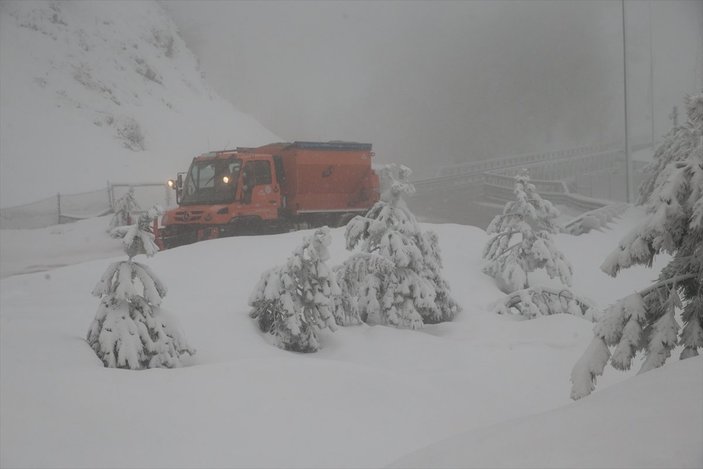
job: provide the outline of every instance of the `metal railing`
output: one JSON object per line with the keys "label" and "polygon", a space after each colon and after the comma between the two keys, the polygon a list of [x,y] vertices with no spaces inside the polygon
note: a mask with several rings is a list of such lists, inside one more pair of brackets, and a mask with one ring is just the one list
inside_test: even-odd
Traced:
{"label": "metal railing", "polygon": [[624,154],[622,150],[612,149],[610,144],[555,152],[500,158],[489,161],[483,161],[468,163],[459,167],[454,168],[455,172],[449,175],[412,181],[417,190],[423,192],[427,191],[444,190],[458,186],[483,182],[484,173],[501,171],[514,173],[523,168],[546,168],[563,167],[554,175],[553,179],[559,179],[568,174],[577,173],[571,167],[564,169],[563,165],[578,165],[581,172],[583,167],[600,165],[617,160],[619,154]]}
{"label": "metal railing", "polygon": [[[521,157],[502,158],[487,164],[480,162],[468,164],[463,167],[474,169],[471,173],[457,173],[452,175],[413,181],[418,193],[429,195],[436,192],[441,193],[467,189],[472,186],[485,186],[488,175],[513,176],[524,168],[529,169],[532,180],[553,181],[562,181],[568,184],[570,191],[574,196],[578,193],[592,198],[614,200],[625,200],[624,186],[621,182],[621,175],[625,162],[624,151],[610,146],[591,147],[591,149],[604,150],[596,153],[589,153],[582,149]],[[637,188],[644,177],[647,163],[638,161],[631,162],[632,180]],[[553,192],[546,186],[542,191]],[[498,168],[486,170],[497,166],[503,166]]]}
{"label": "metal railing", "polygon": [[556,151],[509,156],[449,165],[440,167],[436,174],[436,178],[450,177],[477,172],[484,172],[513,166],[528,165],[566,158],[573,158],[579,156],[597,153],[601,153],[616,148],[613,144],[603,144],[601,145],[594,145]]}
{"label": "metal railing", "polygon": [[67,194],[63,193],[28,204],[0,209],[0,229],[27,229],[48,227],[53,225],[73,222],[84,219],[105,215],[113,211],[115,202],[131,188],[134,188],[135,199],[141,208],[146,209],[154,205],[159,205],[165,208],[171,208],[176,202],[171,190],[163,183],[112,183],[108,182],[107,187],[93,191]]}
{"label": "metal railing", "polygon": [[[589,211],[601,208],[611,204],[611,201],[589,197],[571,193],[565,183],[561,181],[543,180],[529,180],[536,188],[541,197],[550,201],[556,204],[568,206],[581,210]],[[490,201],[495,202],[503,203],[515,199],[514,192],[515,178],[499,174],[486,174],[483,190],[484,198]]]}

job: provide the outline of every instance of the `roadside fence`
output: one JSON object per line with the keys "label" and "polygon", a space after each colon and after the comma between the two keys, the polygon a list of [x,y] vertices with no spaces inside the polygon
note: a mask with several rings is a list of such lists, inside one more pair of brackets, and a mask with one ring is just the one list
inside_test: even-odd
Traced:
{"label": "roadside fence", "polygon": [[24,229],[41,228],[109,214],[113,212],[115,201],[125,194],[130,188],[134,188],[135,199],[141,208],[145,210],[155,205],[159,205],[164,208],[172,208],[175,204],[175,194],[163,183],[108,183],[106,188],[86,192],[67,194],[63,193],[31,203],[13,207],[0,208],[0,229]]}

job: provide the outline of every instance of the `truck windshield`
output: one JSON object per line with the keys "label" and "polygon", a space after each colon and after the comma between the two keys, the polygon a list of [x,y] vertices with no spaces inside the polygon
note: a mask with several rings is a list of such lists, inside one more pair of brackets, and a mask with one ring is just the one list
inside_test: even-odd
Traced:
{"label": "truck windshield", "polygon": [[202,161],[194,161],[190,168],[185,180],[181,205],[231,203],[234,199],[237,182],[242,161],[238,159],[213,159]]}

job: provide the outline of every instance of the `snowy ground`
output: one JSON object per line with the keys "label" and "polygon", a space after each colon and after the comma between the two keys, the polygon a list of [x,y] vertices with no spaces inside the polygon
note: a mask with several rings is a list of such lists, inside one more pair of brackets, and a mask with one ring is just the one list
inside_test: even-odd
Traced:
{"label": "snowy ground", "polygon": [[40,229],[34,229],[0,230],[0,278],[23,273],[38,272],[90,260],[118,256],[123,253],[120,241],[110,238],[106,232],[111,216],[80,221],[72,224],[57,225]]}
{"label": "snowy ground", "polygon": [[[393,464],[401,466],[658,466],[703,467],[703,369],[700,358],[670,365],[640,377],[608,369],[595,394],[573,405],[569,399],[569,371],[591,338],[591,324],[572,316],[555,316],[520,322],[492,314],[489,305],[502,296],[480,269],[480,254],[487,237],[481,229],[457,225],[424,225],[438,232],[445,262],[444,273],[464,311],[454,322],[411,331],[362,326],[324,334],[322,351],[308,356],[285,352],[266,344],[248,314],[247,299],[262,271],[283,262],[306,233],[223,239],[166,251],[147,261],[170,289],[163,306],[180,318],[183,331],[198,352],[185,369],[136,371],[105,369],[83,339],[100,302],[89,293],[111,260],[123,259],[119,242],[106,236],[107,217],[37,230],[0,230],[0,467],[375,467]],[[212,92],[171,20],[157,3],[89,2],[3,2],[0,11],[0,206],[11,206],[58,193],[98,189],[108,180],[161,181],[184,169],[192,156],[209,149],[274,142],[277,137]],[[597,269],[601,261],[639,215],[634,210],[612,229],[579,237],[559,236],[558,243],[575,265],[574,290],[603,306],[649,283],[657,271],[632,268],[613,281]],[[341,230],[334,230],[333,265],[346,258]]]}
{"label": "snowy ground", "polygon": [[[607,370],[594,395],[573,404],[569,399],[569,370],[591,338],[591,324],[579,318],[561,315],[520,322],[490,313],[489,305],[502,295],[480,271],[480,253],[487,237],[481,229],[457,225],[423,225],[438,232],[446,266],[444,272],[463,311],[456,321],[415,331],[365,326],[345,328],[323,335],[323,349],[315,354],[294,354],[269,346],[248,317],[247,298],[262,271],[283,261],[307,232],[216,240],[166,251],[147,261],[170,289],[163,306],[179,317],[187,339],[198,351],[188,367],[172,370],[125,371],[104,368],[83,339],[99,304],[89,293],[110,261],[101,257],[119,253],[118,242],[104,235],[107,217],[44,230],[0,233],[3,278],[0,285],[0,467],[377,467],[392,464],[402,467],[474,466],[531,467],[700,467],[703,463],[703,365],[699,357],[640,376]],[[574,290],[602,306],[648,283],[656,274],[644,268],[629,269],[614,281],[596,269],[606,253],[641,214],[633,209],[611,229],[578,237],[559,236],[558,243],[575,265]],[[332,265],[344,259],[343,229],[333,230]],[[44,268],[52,270],[7,276]],[[76,264],[54,269],[54,264]]]}

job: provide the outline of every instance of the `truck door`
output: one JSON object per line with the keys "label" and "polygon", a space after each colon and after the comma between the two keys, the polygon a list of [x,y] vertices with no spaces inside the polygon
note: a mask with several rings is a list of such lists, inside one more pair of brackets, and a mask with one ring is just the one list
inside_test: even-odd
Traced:
{"label": "truck door", "polygon": [[278,216],[278,209],[280,205],[281,197],[279,185],[273,176],[271,158],[263,159],[249,160],[244,166],[242,174],[242,188],[241,199],[246,208],[245,209],[248,214],[258,216],[265,220],[276,219]]}

